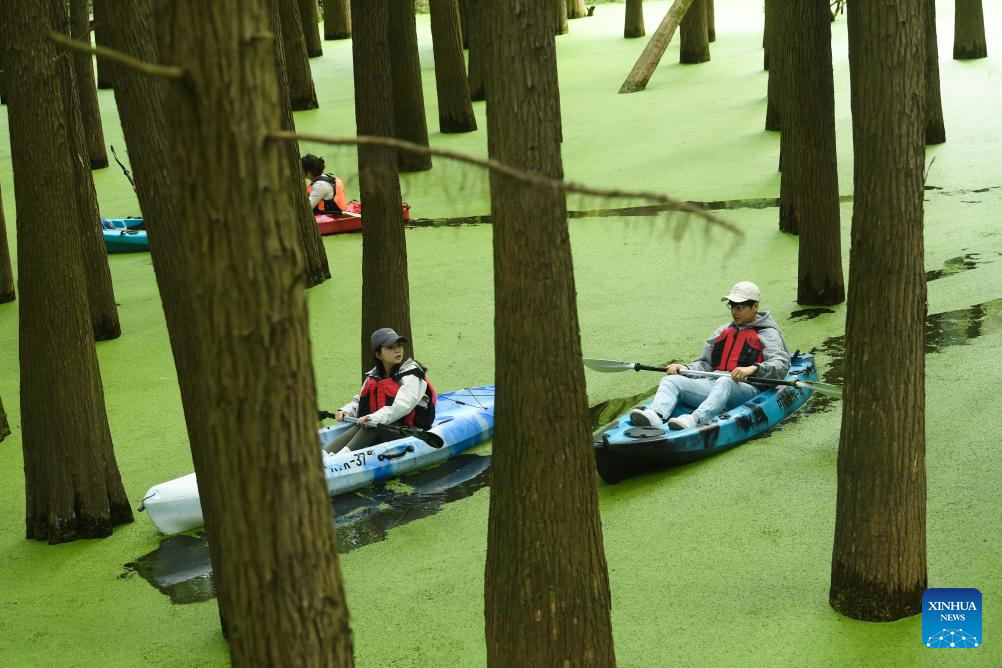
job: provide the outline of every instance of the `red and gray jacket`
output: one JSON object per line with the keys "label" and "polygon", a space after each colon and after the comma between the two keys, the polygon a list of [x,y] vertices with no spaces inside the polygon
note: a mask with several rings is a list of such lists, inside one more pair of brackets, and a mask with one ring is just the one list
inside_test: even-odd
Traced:
{"label": "red and gray jacket", "polygon": [[737,367],[757,365],[756,377],[782,379],[788,372],[791,361],[787,345],[776,323],[768,312],[760,312],[754,322],[739,326],[732,322],[718,328],[705,342],[703,354],[700,358],[686,365],[691,369],[698,371],[731,371]]}
{"label": "red and gray jacket", "polygon": [[378,365],[365,374],[362,387],[357,399],[356,411],[347,411],[359,417],[375,413],[386,406],[392,406],[408,376],[415,377],[420,384],[423,380],[424,390],[416,398],[416,402],[410,411],[397,419],[407,425],[428,429],[434,421],[437,396],[434,388],[426,376],[426,370],[410,358],[391,370],[390,376],[384,375],[383,365]]}

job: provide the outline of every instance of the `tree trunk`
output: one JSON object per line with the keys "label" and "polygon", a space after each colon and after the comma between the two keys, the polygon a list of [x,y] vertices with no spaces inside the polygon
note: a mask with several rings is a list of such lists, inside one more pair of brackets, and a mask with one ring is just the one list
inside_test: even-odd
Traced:
{"label": "tree trunk", "polygon": [[784,43],[786,37],[782,34],[786,27],[782,24],[781,17],[782,13],[781,0],[765,0],[765,14],[766,68],[769,73],[768,77],[767,110],[765,124],[765,131],[781,131],[781,117],[780,106],[782,93],[781,89],[783,77],[781,60],[785,48]]}
{"label": "tree trunk", "polygon": [[894,3],[848,2],[848,17],[855,184],[846,333],[845,390],[838,463],[838,485],[830,596],[831,607],[852,618],[870,621],[889,621],[919,613],[927,584],[924,368],[923,348],[926,293],[923,259],[924,73],[923,0],[904,0]]}
{"label": "tree trunk", "polygon": [[289,95],[293,111],[319,108],[307,51],[297,0],[279,0],[282,26],[282,40],[287,68]]}
{"label": "tree trunk", "polygon": [[942,106],[940,82],[935,0],[925,0],[924,4],[925,12],[925,45],[926,49],[925,72],[926,97],[925,102],[925,141],[926,145],[940,144],[946,141],[945,129]]}
{"label": "tree trunk", "polygon": [[[97,84],[97,88],[101,90],[111,89],[113,86],[115,63],[105,59],[97,59],[95,65]],[[111,41],[110,36],[106,34],[106,29],[100,25],[96,14],[92,30],[95,45],[100,46],[107,47]],[[106,35],[109,39],[105,39]]]}
{"label": "tree trunk", "polygon": [[769,51],[768,47],[769,39],[769,29],[770,23],[769,18],[769,5],[773,0],[764,0],[763,9],[764,7],[764,21],[762,45],[763,51],[763,69],[767,71],[769,70]]}
{"label": "tree trunk", "polygon": [[[75,52],[72,54],[79,96],[81,114],[84,127],[90,166],[93,169],[108,167],[108,158],[105,144],[97,93],[92,55]],[[90,43],[91,38],[88,0],[70,0],[69,6],[70,14],[70,37]]]}
{"label": "tree trunk", "polygon": [[9,423],[5,410],[3,406],[2,399],[0,399],[0,442],[2,442],[5,438],[11,434]]}
{"label": "tree trunk", "polygon": [[955,7],[955,25],[953,58],[959,60],[987,58],[987,49],[984,22],[982,0],[956,0]]}
{"label": "tree trunk", "polygon": [[[74,207],[66,210],[67,216],[76,221],[80,238],[79,248],[81,252],[80,259],[85,270],[87,295],[95,339],[99,341],[116,339],[122,334],[103,235],[98,223],[100,216],[88,152],[86,134],[81,113],[79,87],[76,80],[74,59],[69,52],[62,52],[59,61],[67,95],[63,97],[65,126],[69,146],[73,176],[71,183],[74,194]],[[59,32],[70,35],[70,25],[65,3],[58,2],[63,9],[55,19],[60,21]]]}
{"label": "tree trunk", "polygon": [[[491,173],[495,282],[495,353],[498,390],[485,575],[485,616],[488,666],[614,666],[609,585],[603,547],[583,373],[565,195],[547,188],[531,187]],[[554,39],[546,21],[549,6],[510,0],[494,4],[482,26],[489,32],[489,142],[492,159],[553,178],[562,178],[559,96]],[[560,467],[562,483],[553,485],[553,465]],[[560,395],[559,410],[554,410],[553,396]],[[531,425],[547,423],[545,433]],[[526,314],[547,314],[543,319]]]}
{"label": "tree trunk", "polygon": [[[392,93],[394,109],[394,130],[396,138],[427,146],[429,144],[416,31],[415,8],[414,0],[387,0],[389,13],[388,33],[390,48],[390,63],[392,75]],[[397,156],[399,170],[403,172],[425,171],[432,168],[431,156],[398,151]],[[378,85],[386,86],[387,80]],[[353,15],[357,18],[357,13],[353,11]]]}
{"label": "tree trunk", "polygon": [[708,41],[712,43],[716,41],[715,26],[715,11],[714,0],[706,0],[707,27]]}
{"label": "tree trunk", "polygon": [[550,0],[551,3],[555,34],[560,35],[569,32],[567,5],[565,0]]}
{"label": "tree trunk", "polygon": [[487,47],[488,34],[482,27],[482,15],[485,9],[483,4],[485,0],[467,0],[467,31],[469,48],[468,78],[471,101],[484,101],[486,97],[486,91],[484,73],[485,68],[484,57]]}
{"label": "tree trunk", "polygon": [[324,0],[324,36],[325,40],[338,40],[350,38],[352,33],[351,28],[351,23],[350,4],[349,0]]}
{"label": "tree trunk", "polygon": [[689,9],[681,23],[680,32],[680,64],[696,64],[710,61],[706,7],[707,0],[695,0]]}
{"label": "tree trunk", "polygon": [[4,60],[3,49],[0,47],[0,104],[7,104],[7,94],[6,71]]}
{"label": "tree trunk", "polygon": [[[287,209],[296,220],[303,247],[306,287],[315,287],[331,277],[328,260],[312,209],[305,191],[298,141],[290,141],[283,144],[286,157],[286,163],[283,168],[288,184],[288,194],[291,199]],[[270,30],[275,34],[274,46],[281,108],[282,129],[295,132],[295,123],[290,102],[284,43],[281,28],[281,19],[280,0],[268,0]]]}
{"label": "tree trunk", "polygon": [[459,12],[457,0],[430,0],[431,24],[432,30],[440,131],[444,133],[458,133],[475,131],[477,127],[470,97],[460,30]]}
{"label": "tree trunk", "polygon": [[680,24],[694,0],[675,0],[657,29],[654,33],[619,90],[619,94],[637,92],[645,89],[653,73],[664,54]]}
{"label": "tree trunk", "polygon": [[[16,297],[15,286],[7,237],[5,219],[3,209],[2,196],[0,196],[0,303],[8,303],[14,301]],[[0,53],[4,50],[0,48]]]}
{"label": "tree trunk", "polygon": [[[265,137],[282,123],[273,44],[261,38],[270,31],[267,0],[175,0],[157,20],[164,29],[163,62],[184,68],[187,77],[174,87],[169,115],[177,136],[174,154],[182,197],[180,224],[190,240],[190,268],[199,285],[191,294],[193,340],[201,366],[199,396],[214,419],[204,442],[192,443],[202,503],[213,508],[205,514],[208,539],[225,558],[213,567],[221,609],[226,611],[226,630],[234,665],[352,665],[352,646],[327,493],[321,472],[314,381],[310,357],[300,238],[288,221],[284,148]],[[217,155],[228,156],[228,169],[218,169]],[[240,466],[233,457],[233,443],[240,443]],[[248,553],[247,545],[268,546]]]}
{"label": "tree trunk", "polygon": [[319,30],[317,8],[316,0],[298,0],[299,13],[303,30],[307,53],[309,58],[319,57],[323,55],[322,46],[322,42]]}
{"label": "tree trunk", "polygon": [[[132,511],[120,477],[112,446],[85,287],[86,276],[81,263],[80,233],[74,222],[52,212],[71,212],[79,209],[74,188],[51,188],[50,183],[75,183],[64,101],[74,97],[65,73],[73,65],[55,49],[47,33],[66,30],[66,8],[61,0],[49,0],[41,6],[30,0],[9,0],[0,4],[0,19],[8,32],[4,39],[11,97],[8,111],[17,216],[18,269],[21,292],[19,322],[21,424],[26,496],[26,537],[56,543],[110,535],[113,526],[132,521]],[[45,165],[45,178],[39,178],[39,165]]]}
{"label": "tree trunk", "polygon": [[463,48],[468,50],[469,46],[468,19],[468,7],[471,0],[459,0],[460,24]]}
{"label": "tree trunk", "polygon": [[[371,332],[381,327],[390,327],[414,340],[411,330],[406,240],[402,224],[401,199],[396,152],[391,149],[372,146],[358,146],[358,161],[360,195],[364,208],[362,268],[361,366],[363,372],[373,367],[373,356],[369,343]],[[388,12],[395,11],[392,3],[372,3],[367,0],[353,0],[352,12],[354,22],[353,53],[357,134],[392,137],[394,133],[394,93],[387,84],[391,75],[391,47]],[[413,22],[413,8],[409,14]]]}
{"label": "tree trunk", "polygon": [[624,31],[624,38],[633,38],[645,36],[645,28],[643,10],[643,0],[626,0]]}
{"label": "tree trunk", "polygon": [[587,9],[584,0],[566,0],[566,13],[568,19],[575,19],[582,18],[587,16]]}
{"label": "tree trunk", "polygon": [[784,155],[782,181],[790,179],[794,186],[789,198],[781,202],[780,213],[793,219],[792,226],[799,230],[798,304],[829,305],[841,303],[845,298],[841,251],[840,218],[834,109],[834,91],[831,46],[831,19],[828,0],[811,0],[807,2],[788,3],[782,10],[789,38],[785,47],[785,74],[784,89],[791,92],[784,102],[783,115],[787,120],[781,140],[790,145]]}

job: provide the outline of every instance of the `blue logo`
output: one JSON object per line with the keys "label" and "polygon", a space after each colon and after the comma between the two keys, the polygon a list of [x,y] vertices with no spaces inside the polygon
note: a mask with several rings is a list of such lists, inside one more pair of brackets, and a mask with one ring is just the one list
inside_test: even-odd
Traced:
{"label": "blue logo", "polygon": [[979,590],[972,588],[931,588],[926,590],[923,596],[923,622],[922,626],[923,644],[930,648],[975,648],[982,644],[982,595]]}

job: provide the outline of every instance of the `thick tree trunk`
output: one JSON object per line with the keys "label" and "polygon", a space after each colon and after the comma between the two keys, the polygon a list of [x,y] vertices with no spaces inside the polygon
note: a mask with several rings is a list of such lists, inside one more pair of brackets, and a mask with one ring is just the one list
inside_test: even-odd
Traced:
{"label": "thick tree trunk", "polygon": [[[265,136],[282,122],[273,46],[261,37],[270,31],[267,0],[176,0],[157,18],[165,33],[164,63],[185,68],[186,78],[175,87],[169,115],[175,126],[182,228],[192,239],[189,269],[198,277],[198,290],[192,290],[192,332],[201,365],[199,397],[214,418],[204,442],[192,442],[202,504],[214,506],[206,515],[207,536],[223,556],[214,573],[234,665],[352,665],[352,646],[327,493],[321,472],[314,383],[310,357],[300,238],[288,220],[284,149]],[[220,171],[213,156],[227,155],[229,168]],[[233,457],[232,443],[240,443],[240,466]],[[268,546],[248,553],[247,545]]]}
{"label": "thick tree trunk", "polygon": [[657,29],[654,33],[619,90],[619,94],[637,92],[645,89],[653,73],[664,54],[681,22],[695,0],[675,0]]}
{"label": "thick tree trunk", "polygon": [[[495,353],[498,389],[485,579],[485,615],[488,666],[614,666],[609,585],[603,547],[584,383],[565,195],[546,188],[533,188],[492,173],[491,178],[495,279]],[[546,21],[548,5],[508,0],[493,4],[483,27],[489,32],[489,130],[491,157],[513,166],[555,178],[562,178],[559,96],[554,39]],[[561,468],[562,484],[552,484],[552,465]],[[541,422],[548,424],[545,434],[530,426]],[[560,394],[560,410],[555,411],[552,397]],[[531,318],[526,314],[546,314],[546,318]]]}
{"label": "thick tree trunk", "polygon": [[[284,144],[286,159],[283,169],[288,183],[288,193],[291,199],[287,210],[295,217],[303,247],[306,287],[315,287],[331,277],[327,255],[305,190],[298,141],[291,141]],[[279,6],[280,0],[268,0],[269,24],[275,37],[274,46],[276,67],[278,75],[279,99],[281,106],[282,129],[295,132],[295,123],[290,102],[284,43],[281,28],[281,11]]]}
{"label": "thick tree trunk", "polygon": [[438,103],[439,126],[442,133],[458,133],[475,131],[477,126],[470,97],[460,30],[459,12],[457,0],[430,0],[431,22]]}
{"label": "thick tree trunk", "polygon": [[470,0],[459,0],[460,25],[463,49],[469,49],[468,19],[468,11]]}
{"label": "thick tree trunk", "polygon": [[2,399],[0,399],[0,442],[2,442],[5,438],[11,434],[11,432],[7,415],[3,406]]}
{"label": "thick tree trunk", "polygon": [[7,104],[7,94],[6,71],[4,63],[3,49],[0,49],[0,104]]}
{"label": "thick tree trunk", "polygon": [[555,34],[560,35],[565,34],[569,31],[567,5],[565,0],[550,0],[551,3]]}
{"label": "thick tree trunk", "polygon": [[831,607],[850,617],[870,621],[889,621],[919,613],[927,584],[926,523],[924,330],[926,291],[923,261],[924,67],[923,0],[901,0],[895,3],[849,2],[848,13],[855,185],[846,334],[845,391],[838,461],[838,485],[830,596]]}
{"label": "thick tree trunk", "polygon": [[633,38],[645,36],[645,28],[643,10],[643,0],[626,0],[624,30],[624,38]]}
{"label": "thick tree trunk", "polygon": [[350,38],[352,33],[351,28],[351,23],[350,4],[349,0],[324,0],[324,36],[325,40],[338,40]]}
{"label": "thick tree trunk", "polygon": [[696,64],[710,61],[706,8],[706,0],[695,0],[690,7],[681,23],[680,30],[680,64]]}
{"label": "thick tree trunk", "polygon": [[587,9],[584,0],[566,0],[566,11],[568,19],[575,19],[582,18],[587,16]]}
{"label": "thick tree trunk", "polygon": [[924,0],[925,14],[925,36],[926,40],[925,75],[926,94],[925,107],[925,143],[929,145],[945,143],[946,139],[942,105],[940,80],[935,0]]}
{"label": "thick tree trunk", "polygon": [[[90,165],[92,169],[108,167],[108,158],[106,150],[96,87],[93,60],[90,55],[74,52],[72,56],[73,60],[79,96],[81,114],[84,127]],[[70,37],[90,42],[90,24],[88,0],[70,0]]]}
{"label": "thick tree trunk", "polygon": [[[400,187],[395,150],[374,146],[358,146],[360,196],[365,210],[362,263],[361,367],[363,372],[373,367],[373,356],[369,343],[371,332],[381,327],[390,327],[414,340],[411,330],[406,240],[402,224]],[[352,12],[354,21],[353,52],[357,134],[392,137],[394,133],[394,91],[387,86],[391,75],[391,55],[388,11],[394,11],[392,3],[372,3],[367,0],[353,0]],[[413,8],[409,14],[413,22]]]}
{"label": "thick tree trunk", "polygon": [[14,301],[16,297],[14,280],[7,238],[5,219],[3,210],[2,195],[0,195],[0,303],[8,303]]}
{"label": "thick tree trunk", "polygon": [[785,74],[784,89],[791,92],[784,101],[783,117],[787,119],[781,140],[790,145],[784,155],[782,181],[792,180],[794,188],[781,203],[781,215],[793,218],[792,226],[799,231],[798,304],[829,305],[841,303],[845,298],[841,251],[840,218],[834,110],[834,91],[831,46],[831,20],[828,0],[808,0],[803,2],[788,3],[783,12],[789,38],[785,47]]}
{"label": "thick tree trunk", "polygon": [[469,44],[468,80],[471,101],[484,101],[486,97],[484,53],[486,52],[488,35],[482,28],[482,20],[481,16],[484,12],[484,0],[467,0],[467,15],[466,32]]}
{"label": "thick tree trunk", "polygon": [[714,0],[706,0],[706,5],[707,25],[708,41],[712,43],[716,41],[715,26],[715,9]]}
{"label": "thick tree trunk", "polygon": [[[47,33],[66,30],[66,8],[61,0],[48,0],[41,6],[30,0],[9,0],[0,4],[0,20],[8,31],[4,41],[11,94],[8,113],[17,215],[18,270],[20,282],[19,337],[21,377],[21,419],[26,495],[26,537],[53,543],[110,535],[113,526],[132,521],[132,512],[120,477],[112,447],[85,288],[86,275],[81,264],[80,234],[75,222],[53,212],[72,212],[79,208],[74,188],[50,188],[51,183],[74,183],[75,177],[64,100],[74,98],[65,71],[73,65],[54,48]],[[39,178],[39,165],[45,165],[45,178]]]}
{"label": "thick tree trunk", "polygon": [[[73,176],[71,189],[74,194],[75,206],[67,211],[67,216],[76,221],[80,238],[81,261],[85,271],[87,295],[95,339],[99,341],[119,338],[121,330],[103,235],[98,223],[100,216],[88,152],[86,134],[81,113],[79,87],[76,80],[74,58],[67,52],[62,52],[66,56],[59,59],[61,73],[64,78],[64,89],[68,95],[63,98],[67,137],[71,152],[71,161]],[[60,22],[58,31],[70,35],[70,25],[66,7],[60,0],[62,10],[57,18]]]}
{"label": "thick tree trunk", "polygon": [[[416,31],[415,5],[413,0],[387,0],[389,13],[388,33],[390,48],[389,54],[392,77],[392,91],[394,114],[394,130],[396,138],[427,146],[429,143]],[[425,171],[432,168],[431,155],[397,152],[399,170],[403,172]],[[381,87],[387,82],[380,82]]]}
{"label": "thick tree trunk", "polygon": [[765,34],[766,68],[769,73],[768,77],[767,109],[765,127],[766,131],[779,131],[781,127],[781,115],[780,108],[783,76],[781,59],[785,49],[784,45],[785,37],[783,33],[786,27],[782,25],[781,16],[782,8],[780,4],[783,0],[765,0]]}
{"label": "thick tree trunk", "polygon": [[953,58],[959,60],[987,58],[987,49],[984,22],[982,0],[955,0],[955,24]]}
{"label": "thick tree trunk", "polygon": [[282,41],[287,69],[289,96],[293,111],[319,108],[307,51],[297,0],[279,0],[282,29]]}
{"label": "thick tree trunk", "polygon": [[299,12],[304,35],[307,53],[309,58],[319,57],[323,55],[322,46],[322,42],[319,30],[317,8],[316,0],[298,0]]}
{"label": "thick tree trunk", "polygon": [[[99,90],[111,89],[113,86],[115,63],[105,59],[97,59],[95,64],[97,87]],[[95,17],[92,30],[94,42],[97,46],[102,46],[107,47],[111,40],[109,35],[106,35],[106,29],[101,26],[97,13]]]}

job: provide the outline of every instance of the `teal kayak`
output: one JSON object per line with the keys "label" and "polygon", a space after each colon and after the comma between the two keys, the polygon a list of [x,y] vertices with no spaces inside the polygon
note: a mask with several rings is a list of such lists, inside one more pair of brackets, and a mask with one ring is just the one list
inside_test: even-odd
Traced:
{"label": "teal kayak", "polygon": [[144,252],[149,251],[148,238],[145,230],[129,229],[143,223],[142,218],[110,219],[102,218],[100,222],[106,247],[108,253]]}

